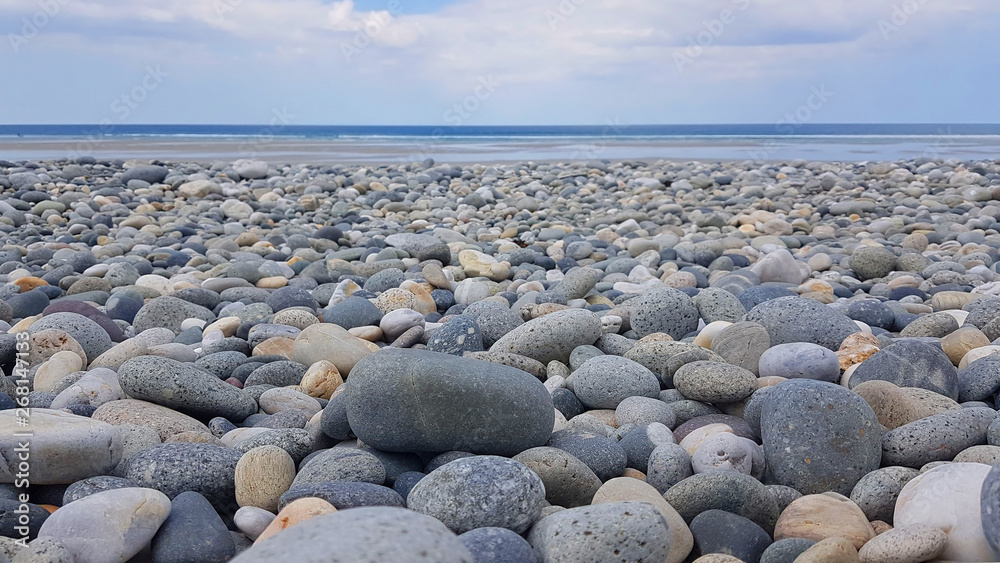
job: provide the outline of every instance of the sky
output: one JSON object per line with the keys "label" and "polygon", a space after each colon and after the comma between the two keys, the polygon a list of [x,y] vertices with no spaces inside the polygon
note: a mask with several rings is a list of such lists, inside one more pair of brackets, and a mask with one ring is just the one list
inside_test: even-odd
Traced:
{"label": "sky", "polygon": [[522,125],[773,123],[793,128],[802,123],[1000,123],[996,61],[1000,59],[1000,3],[995,0],[113,0],[0,0],[0,124],[114,123],[328,125]]}

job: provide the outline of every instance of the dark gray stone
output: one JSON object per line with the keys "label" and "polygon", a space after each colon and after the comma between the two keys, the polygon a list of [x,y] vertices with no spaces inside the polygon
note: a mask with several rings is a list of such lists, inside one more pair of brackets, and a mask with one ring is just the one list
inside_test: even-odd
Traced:
{"label": "dark gray stone", "polygon": [[758,561],[763,553],[772,542],[769,534],[754,522],[744,517],[721,510],[713,509],[701,513],[692,520],[690,527],[695,543],[695,554],[723,554],[732,556],[747,562]]}
{"label": "dark gray stone", "polygon": [[178,495],[172,500],[170,513],[153,538],[151,544],[152,559],[154,563],[187,563],[196,561],[202,563],[224,563],[236,555],[236,547],[233,538],[222,519],[207,499],[197,492],[189,491]]}
{"label": "dark gray stone", "polygon": [[209,323],[215,320],[215,314],[210,310],[190,302],[170,296],[161,296],[151,300],[142,307],[135,316],[133,326],[138,333],[151,328],[168,328],[178,335],[181,331],[181,324],[185,319],[192,318],[203,320]]}
{"label": "dark gray stone", "polygon": [[293,482],[292,486],[310,485],[335,481],[360,481],[381,485],[385,483],[386,471],[381,461],[371,453],[357,449],[347,448],[331,448],[317,453],[304,462]]}
{"label": "dark gray stone", "polygon": [[242,454],[234,450],[214,445],[195,443],[168,443],[153,446],[134,455],[129,462],[124,476],[142,487],[156,489],[173,498],[186,491],[200,492],[218,510],[235,509],[235,468]]}
{"label": "dark gray stone", "polygon": [[996,417],[996,411],[990,408],[974,407],[944,412],[920,419],[887,432],[882,440],[882,462],[887,465],[897,465],[906,467],[919,468],[928,463],[936,461],[950,461],[961,451],[970,447],[987,443],[987,430]]}
{"label": "dark gray stone", "polygon": [[747,313],[744,320],[757,323],[765,327],[769,335],[771,346],[793,342],[810,342],[836,351],[847,336],[859,331],[858,326],[848,317],[833,309],[814,300],[797,297],[784,297],[763,302],[756,306]]}
{"label": "dark gray stone", "polygon": [[880,520],[887,523],[892,524],[897,499],[904,486],[911,480],[919,475],[918,469],[897,466],[891,466],[878,469],[864,476],[855,486],[851,493],[850,498],[862,509],[869,521]]}
{"label": "dark gray stone", "polygon": [[642,502],[616,502],[575,508],[557,512],[542,519],[531,530],[528,540],[544,561],[570,561],[584,563],[597,563],[613,561],[665,561],[669,552],[671,536],[667,522],[657,509],[651,504]]}
{"label": "dark gray stone", "polygon": [[119,382],[122,388],[131,398],[145,400],[207,419],[218,416],[239,422],[258,411],[257,402],[247,393],[194,366],[159,356],[138,356],[125,362],[118,370]]}
{"label": "dark gray stone", "polygon": [[432,352],[438,352],[457,356],[461,356],[466,352],[484,351],[484,345],[481,331],[476,321],[470,317],[460,315],[450,319],[433,332],[427,344],[427,349]]}
{"label": "dark gray stone", "polygon": [[696,474],[681,481],[664,493],[664,498],[689,524],[698,515],[706,511],[714,509],[722,510],[748,518],[771,534],[780,514],[776,501],[764,485],[752,477],[735,471]]}
{"label": "dark gray stone", "polygon": [[849,385],[852,389],[858,385],[867,381],[878,380],[888,381],[900,387],[917,387],[930,390],[955,400],[959,398],[959,382],[956,368],[939,346],[916,340],[901,340],[877,352],[858,366],[850,378]]}
{"label": "dark gray stone", "polygon": [[544,444],[549,439],[554,421],[554,407],[549,393],[537,379],[523,371],[496,364],[420,350],[385,349],[362,359],[353,369],[344,393],[350,427],[362,442],[382,450],[396,452],[436,452],[458,450],[487,454],[514,455],[526,449]]}
{"label": "dark gray stone", "polygon": [[573,455],[561,449],[549,447],[539,447],[527,450],[517,455],[513,459],[527,466],[539,476],[544,484],[546,499],[550,504],[570,508],[589,505],[602,482],[589,467]]}
{"label": "dark gray stone", "polygon": [[540,563],[539,556],[525,539],[509,529],[493,527],[486,527],[468,531],[460,535],[459,539],[472,553],[475,563]]}
{"label": "dark gray stone", "polygon": [[570,429],[554,432],[546,445],[555,448],[565,451],[576,457],[585,464],[603,481],[621,476],[627,466],[627,455],[622,447],[613,439],[592,433]]}

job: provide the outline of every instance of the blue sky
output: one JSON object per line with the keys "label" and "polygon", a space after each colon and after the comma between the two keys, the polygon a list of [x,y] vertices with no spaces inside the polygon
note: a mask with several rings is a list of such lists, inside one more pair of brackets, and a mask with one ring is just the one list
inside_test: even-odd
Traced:
{"label": "blue sky", "polygon": [[991,0],[285,0],[0,0],[0,70],[5,78],[0,93],[0,123],[267,123],[277,114],[290,124],[516,124],[785,123],[793,127],[800,122],[1000,122],[1000,106],[995,101],[1000,79],[993,70],[1000,53],[994,30],[1000,27],[1000,2]]}

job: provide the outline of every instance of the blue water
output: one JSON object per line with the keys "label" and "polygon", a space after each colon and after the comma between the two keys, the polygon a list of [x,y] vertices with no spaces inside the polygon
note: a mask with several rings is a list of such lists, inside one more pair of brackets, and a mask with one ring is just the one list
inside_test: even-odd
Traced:
{"label": "blue water", "polygon": [[1000,136],[1000,124],[801,124],[797,125],[751,124],[667,125],[634,125],[618,123],[610,123],[602,125],[572,126],[335,126],[269,125],[169,125],[112,124],[103,127],[93,124],[39,125],[0,125],[0,136],[86,137],[90,135],[147,137],[178,136],[235,137],[260,135],[263,130],[273,136],[321,139],[352,137],[485,137],[500,138],[623,137],[703,137],[874,136],[881,137],[906,136]]}
{"label": "blue water", "polygon": [[277,163],[401,163],[432,158],[440,162],[473,162],[579,160],[726,160],[785,161],[799,159],[818,161],[862,161],[915,159],[1000,160],[1000,124],[829,124],[637,125],[619,123],[585,126],[308,126],[278,123],[259,125],[139,125],[112,123],[103,125],[0,125],[0,159],[19,160],[73,159],[83,155],[106,159],[156,159],[205,162],[243,158],[258,158]]}

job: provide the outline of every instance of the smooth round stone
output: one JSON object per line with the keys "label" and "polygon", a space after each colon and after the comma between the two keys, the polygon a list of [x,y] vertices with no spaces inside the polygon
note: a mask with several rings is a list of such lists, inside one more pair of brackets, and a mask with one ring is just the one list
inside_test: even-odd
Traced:
{"label": "smooth round stone", "polygon": [[998,557],[985,536],[981,512],[981,492],[986,478],[991,470],[990,466],[976,463],[949,463],[930,469],[908,482],[899,495],[894,514],[895,528],[902,528],[922,524],[941,529],[948,536],[946,548],[939,556],[942,561],[990,561]]}
{"label": "smooth round stone", "polygon": [[234,478],[236,500],[240,507],[255,507],[272,512],[277,511],[280,496],[291,487],[296,476],[296,468],[293,458],[284,450],[275,446],[268,445],[249,450],[239,460],[236,466]]}
{"label": "smooth round stone", "polygon": [[528,530],[540,516],[546,493],[542,480],[537,474],[520,462],[495,456],[473,456],[452,461],[431,472],[414,486],[407,498],[408,508],[441,520],[452,531],[460,534],[480,527],[503,527],[520,534]]}
{"label": "smooth round stone", "polygon": [[869,521],[879,520],[891,524],[893,523],[893,515],[897,499],[904,486],[911,480],[921,473],[917,469],[897,466],[890,466],[881,468],[871,472],[863,477],[855,486],[850,495],[851,500],[857,504],[865,514]]}
{"label": "smooth round stone", "polygon": [[[448,451],[456,450],[487,454],[514,455],[529,448],[544,445],[552,431],[555,412],[551,397],[541,382],[525,372],[497,364],[420,350],[385,349],[360,361],[345,383],[344,396],[350,428],[364,443],[381,450],[393,452]],[[453,405],[464,405],[457,412]]]}
{"label": "smooth round stone", "polygon": [[676,422],[676,415],[670,406],[657,398],[633,396],[622,400],[616,408],[615,413],[615,419],[618,425],[633,424],[639,425],[657,422],[669,427],[674,427]]}
{"label": "smooth round stone", "polygon": [[901,388],[887,381],[873,380],[859,385],[852,390],[868,402],[885,428],[891,430],[930,416],[963,408],[958,403],[944,396],[925,389],[914,387]]}
{"label": "smooth round stone", "polygon": [[0,411],[0,473],[6,482],[14,482],[19,470],[19,444],[27,440],[20,435],[30,432],[30,482],[34,485],[65,485],[90,477],[107,474],[118,464],[122,455],[122,442],[115,427],[107,423],[64,412],[41,408],[31,408],[27,426],[19,424],[18,413],[13,409]]}
{"label": "smooth round stone", "polygon": [[840,374],[839,358],[836,353],[819,345],[808,343],[787,343],[770,348],[761,355],[759,362],[759,377],[782,377],[788,379],[799,378],[811,379],[835,383],[839,382]]}
{"label": "smooth round stone", "polygon": [[826,493],[804,496],[795,500],[782,511],[774,531],[774,538],[778,540],[793,537],[800,537],[818,542],[828,538],[839,537],[846,539],[857,549],[875,536],[875,532],[862,510],[848,498],[836,493]]}
{"label": "smooth round stone", "polygon": [[224,563],[236,555],[236,546],[233,538],[222,519],[206,498],[197,492],[183,492],[172,500],[169,515],[152,539],[151,550],[154,561],[166,563],[181,563],[195,560],[206,563]]}
{"label": "smooth round stone", "polygon": [[986,357],[970,364],[963,369],[959,370],[957,374],[959,393],[958,400],[961,402],[986,400],[997,393],[1000,388],[1000,359],[995,359],[991,357]]}
{"label": "smooth round stone", "polygon": [[528,540],[544,561],[561,562],[643,561],[665,561],[670,551],[670,533],[667,522],[656,508],[645,502],[615,502],[559,511],[540,520],[530,531]]}
{"label": "smooth round stone", "polygon": [[942,338],[954,332],[959,329],[959,324],[954,316],[946,312],[940,312],[920,316],[911,322],[904,328],[900,332],[900,336],[905,338],[912,337],[925,337]]}
{"label": "smooth round stone", "polygon": [[491,300],[486,300],[469,305],[461,314],[473,318],[479,326],[482,332],[484,348],[490,348],[500,339],[515,329],[525,324],[518,314],[510,309],[506,304]]}
{"label": "smooth round stone", "polygon": [[861,299],[863,300],[850,301],[843,312],[850,318],[854,320],[863,322],[868,325],[874,327],[878,327],[887,330],[891,330],[894,323],[894,315],[892,310],[888,306],[881,302],[873,299]]}
{"label": "smooth round stone", "polygon": [[633,501],[649,503],[656,508],[667,522],[670,532],[669,552],[666,561],[668,563],[679,563],[685,560],[692,549],[694,542],[691,532],[681,516],[667,503],[656,489],[639,479],[626,477],[611,479],[602,486],[594,496],[593,505]]}
{"label": "smooth round stone", "polygon": [[834,537],[825,539],[815,544],[804,552],[794,560],[800,563],[854,563],[858,561],[858,555],[857,550],[848,540],[838,537]]}
{"label": "smooth round stone", "polygon": [[794,563],[797,557],[813,546],[817,542],[803,538],[787,538],[773,542],[760,557],[760,563]]}
{"label": "smooth round stone", "polygon": [[833,309],[814,300],[797,297],[783,297],[764,302],[754,307],[746,315],[744,320],[762,325],[768,332],[772,346],[795,342],[810,342],[837,351],[846,337],[858,331],[857,325],[849,318]]}
{"label": "smooth round stone", "polygon": [[941,529],[927,525],[918,524],[905,527],[892,529],[877,536],[864,545],[859,551],[859,556],[861,563],[909,563],[935,560],[946,547],[948,537]]}
{"label": "smooth round stone", "polygon": [[522,355],[546,364],[555,359],[568,365],[570,353],[578,346],[591,345],[601,336],[602,332],[600,317],[589,311],[581,309],[567,309],[548,314],[530,321],[508,332],[491,346],[490,351]]}
{"label": "smooth round stone", "polygon": [[757,378],[752,372],[734,365],[724,363],[707,361],[695,361],[684,365],[675,372],[673,380],[675,386],[686,398],[708,403],[731,403],[740,401],[752,395],[757,388]]}
{"label": "smooth round stone", "polygon": [[938,346],[915,340],[902,340],[882,349],[860,364],[850,377],[849,385],[852,389],[865,382],[875,380],[888,381],[900,387],[917,387],[933,391],[954,400],[958,400],[959,390],[957,371],[947,356]]}
{"label": "smooth round stone", "polygon": [[761,422],[763,445],[770,472],[776,483],[789,486],[807,494],[832,491],[847,495],[863,476],[879,467],[882,456],[882,432],[877,418],[871,408],[862,398],[839,386],[829,383],[810,380],[796,379],[780,383],[769,392],[762,407]]}
{"label": "smooth round stone", "polygon": [[120,342],[125,339],[121,330],[107,314],[86,303],[79,301],[57,301],[48,306],[43,313],[46,317],[58,313],[72,313],[81,315],[93,321],[97,324],[106,332],[113,342]]}
{"label": "smooth round stone", "polygon": [[739,417],[722,414],[708,414],[695,417],[685,422],[674,430],[675,439],[682,441],[691,433],[699,428],[712,424],[723,424],[729,427],[733,433],[744,438],[755,440],[757,437],[748,423]]}
{"label": "smooth round stone", "polygon": [[282,509],[290,503],[302,498],[316,497],[328,502],[339,510],[370,506],[381,506],[404,507],[405,503],[400,494],[390,488],[365,482],[348,482],[325,482],[320,484],[299,486],[293,487],[282,496],[279,502],[279,508]]}
{"label": "smooth round stone", "polygon": [[990,408],[979,407],[962,409],[938,414],[912,422],[890,431],[883,436],[882,459],[884,464],[917,468],[934,461],[947,461],[952,459],[960,452],[969,447],[987,443],[987,431],[996,416],[996,411]]}
{"label": "smooth round stone", "polygon": [[648,460],[652,452],[659,446],[673,444],[675,441],[670,429],[658,422],[638,426],[624,434],[619,443],[622,448],[626,453],[627,459],[627,466],[645,473],[647,469]]}
{"label": "smooth round stone", "polygon": [[323,311],[323,319],[325,323],[338,325],[346,330],[353,328],[367,326],[378,326],[382,317],[381,311],[369,300],[359,297],[348,297],[347,299],[328,308]]}
{"label": "smooth round stone", "polygon": [[983,530],[988,542],[995,552],[1000,553],[1000,469],[1000,465],[994,465],[983,482],[980,499],[980,511]]}
{"label": "smooth round stone", "polygon": [[111,476],[96,476],[76,482],[67,487],[63,497],[63,505],[103,491],[125,488],[134,488],[138,485],[127,479]]}
{"label": "smooth round stone", "polygon": [[483,527],[460,534],[459,539],[471,552],[476,563],[538,563],[539,559],[529,543],[519,535],[512,531],[505,528],[489,527]]}
{"label": "smooth round stone", "polygon": [[590,432],[568,429],[554,432],[546,445],[569,453],[584,463],[603,481],[622,475],[627,465],[627,454],[617,441],[606,436],[595,434]]}
{"label": "smooth round stone", "polygon": [[512,458],[525,465],[539,476],[544,484],[545,498],[550,504],[569,508],[588,505],[596,492],[601,486],[601,481],[589,467],[577,458],[564,450],[550,447],[530,448]]}
{"label": "smooth round stone", "polygon": [[694,538],[696,553],[705,554],[719,553],[732,556],[744,561],[758,561],[765,550],[772,542],[769,534],[755,523],[746,518],[728,512],[713,509],[701,513],[692,520],[690,528]]}
{"label": "smooth round stone", "polygon": [[692,521],[697,515],[708,510],[718,509],[748,518],[769,532],[773,529],[779,515],[779,509],[775,498],[762,483],[752,477],[736,472],[712,472],[693,475],[679,482],[663,494],[665,500],[688,522]]}
{"label": "smooth round stone", "polygon": [[586,296],[603,277],[603,272],[592,268],[575,268],[567,272],[562,280],[551,289],[552,292],[564,295],[569,299],[581,299]]}
{"label": "smooth round stone", "polygon": [[394,340],[399,336],[408,330],[414,327],[424,327],[424,317],[420,312],[410,309],[397,309],[387,313],[381,320],[379,325],[388,342]]}
{"label": "smooth round stone", "polygon": [[484,284],[478,281],[470,279],[466,279],[456,285],[454,289],[454,296],[455,302],[461,305],[469,305],[476,302],[490,297],[490,289]]}
{"label": "smooth round stone", "polygon": [[593,408],[603,408],[614,409],[624,400],[630,397],[641,397],[654,398],[658,396],[660,389],[660,383],[657,377],[648,369],[640,364],[622,357],[602,355],[585,361],[567,380],[567,385],[584,405]]}
{"label": "smooth round stone", "polygon": [[261,410],[268,414],[274,414],[288,410],[296,410],[302,412],[308,419],[323,409],[318,400],[291,388],[277,388],[267,390],[257,399]]}
{"label": "smooth round stone", "polygon": [[185,491],[194,491],[203,495],[215,506],[221,510],[235,504],[235,470],[241,454],[236,451],[219,446],[196,443],[172,443],[153,446],[138,453],[131,458],[124,476],[142,486],[158,490],[172,498]]}
{"label": "smooth round stone", "polygon": [[461,356],[467,352],[475,352],[484,350],[483,336],[478,324],[474,319],[464,316],[456,316],[446,322],[441,326],[434,330],[427,344],[427,348],[429,351]]}
{"label": "smooth round stone", "polygon": [[322,561],[337,561],[363,563],[471,563],[474,557],[457,537],[440,522],[430,517],[406,509],[386,507],[369,507],[317,516],[300,523],[263,542],[258,543],[234,559],[232,563],[272,563],[276,561],[299,561],[305,563],[318,563]]}
{"label": "smooth round stone", "polygon": [[267,528],[275,518],[275,514],[266,510],[250,506],[246,506],[239,509],[234,516],[234,523],[238,529],[244,533],[251,541],[255,541]]}
{"label": "smooth round stone", "polygon": [[761,467],[763,460],[763,453],[758,451],[758,447],[753,441],[725,432],[708,436],[697,448],[691,456],[691,463],[694,473],[703,473],[713,471],[736,471],[750,475],[754,474],[754,458],[758,459],[757,465]]}
{"label": "smooth round stone", "polygon": [[380,485],[385,482],[386,471],[381,461],[375,456],[365,451],[347,448],[332,448],[319,452],[304,463],[291,486],[310,485],[333,481],[361,481]]}
{"label": "smooth round stone", "polygon": [[684,448],[678,444],[666,444],[655,447],[647,461],[647,471],[646,481],[662,494],[681,481],[692,475],[693,470],[690,456]]}
{"label": "smooth round stone", "polygon": [[124,363],[118,370],[119,381],[123,390],[132,398],[151,402],[208,418],[219,416],[236,421],[241,421],[258,410],[257,403],[249,394],[202,371],[193,365],[155,356],[139,356]]}
{"label": "smooth round stone", "polygon": [[318,516],[334,513],[338,510],[327,502],[318,498],[301,498],[290,503],[281,510],[257,539],[255,543],[260,543],[286,529]]}
{"label": "smooth round stone", "polygon": [[124,488],[97,493],[67,505],[53,513],[41,526],[38,537],[55,539],[65,545],[74,555],[77,563],[97,563],[107,561],[126,561],[141,551],[149,542],[171,512],[170,499],[161,492],[144,488]]}
{"label": "smooth round stone", "polygon": [[303,376],[300,382],[301,387],[309,396],[329,400],[333,394],[344,382],[342,376],[334,363],[324,360],[322,360],[310,366]]}
{"label": "smooth round stone", "polygon": [[307,327],[295,338],[293,350],[294,360],[308,367],[319,361],[324,360],[331,361],[342,375],[347,376],[359,361],[373,352],[370,347],[362,340],[348,333],[346,329],[334,324],[321,323]]}
{"label": "smooth round stone", "polygon": [[748,370],[755,374],[759,374],[759,359],[770,347],[771,343],[768,331],[761,324],[746,322],[737,322],[722,330],[712,341],[712,351],[722,357],[726,362]]}
{"label": "smooth round stone", "polygon": [[98,324],[92,320],[80,314],[63,312],[47,315],[34,323],[28,328],[28,333],[32,335],[44,330],[53,329],[58,329],[67,333],[80,345],[90,361],[95,359],[114,345],[111,338],[107,332]]}
{"label": "smooth round stone", "polygon": [[210,323],[216,319],[211,310],[187,301],[170,296],[161,296],[151,300],[142,307],[135,316],[133,325],[137,333],[152,328],[166,328],[178,335],[182,330],[181,325],[187,319],[194,318],[203,320]]}
{"label": "smooth round stone", "polygon": [[896,263],[896,255],[882,246],[863,245],[856,248],[851,256],[850,266],[860,280],[864,281],[875,278],[883,278],[893,271]]}
{"label": "smooth round stone", "polygon": [[718,321],[723,321],[734,323],[740,322],[746,313],[746,309],[734,295],[728,291],[717,288],[707,288],[698,293],[693,299],[700,317],[708,324]]}
{"label": "smooth round stone", "polygon": [[12,318],[17,319],[21,319],[41,314],[44,309],[50,304],[49,298],[43,290],[39,289],[34,289],[23,293],[15,294],[5,298],[5,301],[12,311]]}
{"label": "smooth round stone", "polygon": [[696,330],[698,326],[699,311],[690,297],[686,294],[678,290],[670,288],[658,288],[646,292],[639,296],[628,301],[626,305],[631,312],[630,320],[632,328],[640,337],[655,333],[667,333],[675,340],[679,340],[687,334]]}

